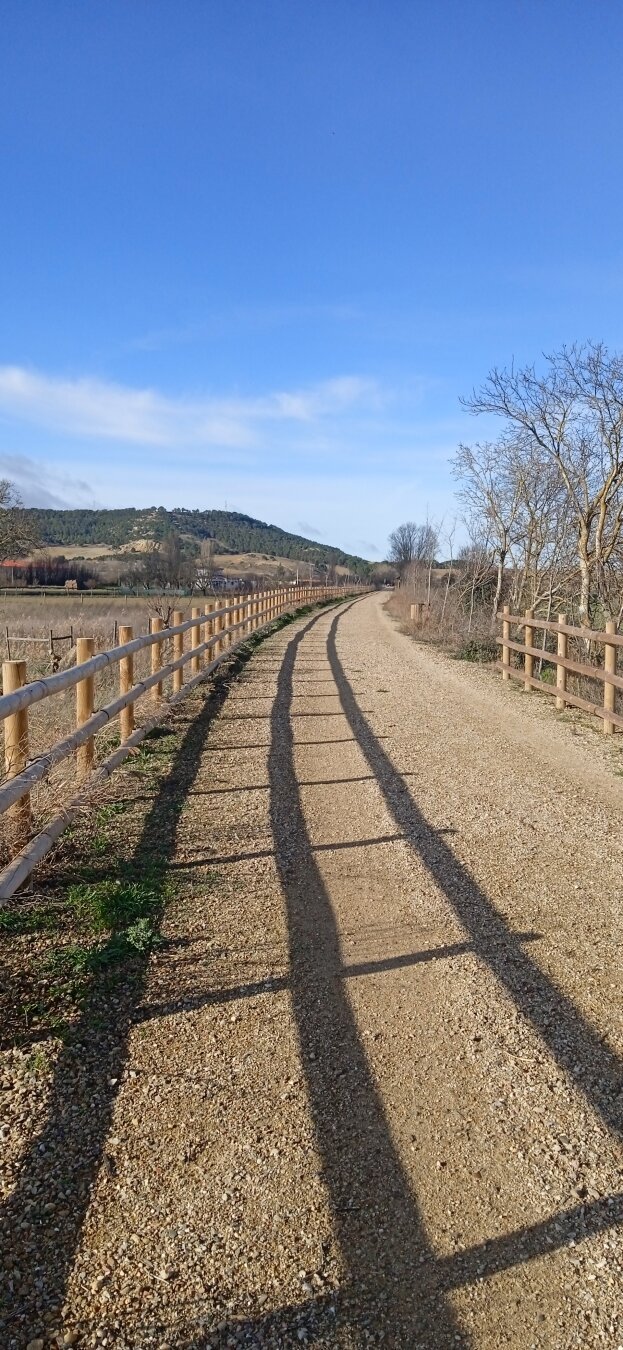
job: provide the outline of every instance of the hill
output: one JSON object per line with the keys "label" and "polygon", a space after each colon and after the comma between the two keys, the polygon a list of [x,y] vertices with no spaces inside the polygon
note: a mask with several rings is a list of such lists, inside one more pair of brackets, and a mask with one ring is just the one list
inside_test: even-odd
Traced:
{"label": "hill", "polygon": [[256,553],[330,566],[344,566],[354,573],[366,575],[371,565],[367,560],[332,546],[294,534],[241,513],[213,510],[166,509],[160,506],[143,509],[129,507],[109,510],[28,508],[24,513],[32,522],[42,546],[105,546],[122,549],[149,538],[158,543],[174,530],[190,544],[200,545],[203,540],[214,539],[217,553]]}

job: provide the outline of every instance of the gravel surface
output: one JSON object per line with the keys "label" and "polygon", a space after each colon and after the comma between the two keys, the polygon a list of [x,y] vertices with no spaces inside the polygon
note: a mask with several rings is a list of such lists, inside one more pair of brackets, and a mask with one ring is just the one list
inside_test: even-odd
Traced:
{"label": "gravel surface", "polygon": [[[4,1260],[12,1302],[0,1319],[0,1344],[14,1350],[57,1344],[179,1350],[195,1347],[256,1346],[539,1347],[623,1347],[622,1043],[620,894],[623,790],[615,756],[540,701],[415,643],[399,632],[376,595],[295,623],[263,642],[195,743],[169,859],[177,889],[164,918],[165,944],[151,956],[135,998],[120,996],[100,1035],[54,1051],[47,1074],[29,1075],[26,1049],[7,1049],[2,1062],[5,1203],[14,1255]],[[72,1123],[74,1092],[91,1103],[91,1115]]]}

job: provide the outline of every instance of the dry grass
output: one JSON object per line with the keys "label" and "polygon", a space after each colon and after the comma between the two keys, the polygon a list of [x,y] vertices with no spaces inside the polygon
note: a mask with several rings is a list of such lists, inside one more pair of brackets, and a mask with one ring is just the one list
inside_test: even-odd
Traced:
{"label": "dry grass", "polygon": [[[157,597],[111,596],[91,595],[85,591],[76,594],[18,595],[7,595],[2,601],[2,651],[6,658],[6,628],[11,638],[11,654],[14,659],[26,659],[36,674],[49,673],[50,664],[43,645],[40,650],[24,643],[21,649],[13,651],[13,640],[18,641],[20,636],[49,639],[50,628],[54,634],[66,634],[73,628],[74,638],[78,636],[94,637],[98,648],[111,647],[116,623],[133,625],[136,635],[148,631],[150,616],[158,612]],[[190,608],[190,600],[180,600],[178,608]]]}
{"label": "dry grass", "polygon": [[[444,612],[443,607],[444,585],[432,586],[430,611],[424,623],[416,624],[411,616],[411,605],[416,601],[424,600],[426,592],[422,589],[416,593],[406,587],[392,592],[387,606],[391,614],[400,621],[403,631],[419,641],[441,646],[450,654],[458,658],[494,665],[500,654],[496,639],[501,633],[500,621],[492,631],[489,612],[476,610],[471,622],[458,594],[450,588]],[[567,672],[567,688],[569,693],[599,705],[603,702],[603,684],[599,679]],[[603,669],[603,648],[601,644],[587,643],[584,639],[568,637],[568,657],[578,663]],[[541,662],[534,658],[534,676],[542,680],[545,693],[556,683],[555,666],[545,659]],[[543,631],[535,627],[534,646],[544,649],[544,657],[552,657],[556,650],[556,634],[548,633],[543,648]],[[510,651],[510,665],[516,669],[523,668],[523,654]],[[615,690],[615,711],[623,715],[623,691]],[[511,640],[524,643],[523,627],[512,627]],[[594,718],[589,714],[578,713],[580,717]]]}
{"label": "dry grass", "polygon": [[[113,644],[114,623],[133,625],[135,637],[149,632],[149,617],[157,611],[154,599],[86,596],[82,602],[77,597],[15,597],[8,623],[6,608],[3,614],[11,635],[11,655],[13,659],[26,659],[29,681],[51,673],[52,667],[48,646],[20,643],[18,635],[48,637],[50,627],[56,633],[67,632],[72,624],[74,636],[93,636],[97,650],[105,650]],[[75,729],[76,690],[69,689],[33,705],[29,711],[29,759],[35,759]],[[75,761],[73,754],[52,770],[48,778],[36,787],[31,796],[33,832],[37,832],[77,789]],[[117,665],[97,674],[95,681],[95,710],[113,701],[119,691],[119,669]],[[95,737],[95,764],[100,763],[119,742],[119,724],[116,718],[111,725],[101,730]],[[8,815],[0,816],[0,867],[6,863],[13,849],[13,827]],[[134,704],[135,725],[140,727],[153,716],[156,705],[149,692]],[[134,680],[138,683],[149,674],[151,666],[151,648],[134,655]],[[76,649],[64,644],[56,649],[62,656],[62,668],[73,663]],[[162,665],[172,659],[171,641],[162,646]],[[179,601],[186,617],[190,618],[190,602]],[[0,782],[5,781],[3,758],[0,767]],[[164,684],[164,694],[170,693],[171,679]]]}

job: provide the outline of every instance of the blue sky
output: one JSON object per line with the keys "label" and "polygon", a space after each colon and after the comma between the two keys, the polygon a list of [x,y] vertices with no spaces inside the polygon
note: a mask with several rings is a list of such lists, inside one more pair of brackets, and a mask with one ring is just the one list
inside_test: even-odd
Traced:
{"label": "blue sky", "polygon": [[231,507],[375,557],[384,555],[388,530],[405,518],[450,520],[456,511],[448,460],[459,440],[472,440],[492,430],[464,415],[458,401],[496,363],[531,361],[562,342],[591,337],[621,348],[623,315],[622,4],[617,0],[189,0],[4,0],[0,17],[0,297],[0,473],[16,479],[29,503]]}

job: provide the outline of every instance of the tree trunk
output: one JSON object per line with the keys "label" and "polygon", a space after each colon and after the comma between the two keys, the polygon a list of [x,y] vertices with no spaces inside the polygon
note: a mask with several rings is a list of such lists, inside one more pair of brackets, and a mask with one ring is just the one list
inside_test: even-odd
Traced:
{"label": "tree trunk", "polygon": [[505,555],[500,554],[497,568],[496,587],[493,602],[492,618],[491,625],[492,630],[494,632],[498,613],[502,590],[504,570],[504,561]]}
{"label": "tree trunk", "polygon": [[590,619],[591,581],[590,566],[586,558],[580,555],[579,563],[581,580],[580,585],[579,613],[580,623],[582,627],[590,627]]}

